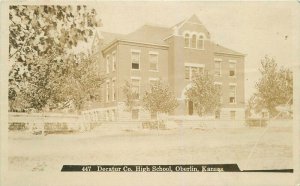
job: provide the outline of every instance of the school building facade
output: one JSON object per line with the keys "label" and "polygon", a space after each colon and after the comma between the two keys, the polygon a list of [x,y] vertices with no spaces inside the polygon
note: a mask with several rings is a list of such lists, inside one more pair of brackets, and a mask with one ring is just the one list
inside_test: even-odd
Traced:
{"label": "school building facade", "polygon": [[102,101],[96,106],[90,108],[82,113],[94,120],[120,121],[131,120],[147,120],[157,116],[146,111],[140,106],[136,106],[132,110],[128,110],[125,103],[126,97],[122,91],[126,81],[132,84],[132,90],[137,93],[137,100],[141,99],[145,91],[150,87],[151,83],[158,80],[168,84],[178,100],[179,105],[174,112],[159,117],[172,117],[186,119],[196,119],[199,117],[196,112],[193,103],[186,98],[185,93],[191,86],[192,79],[198,73],[206,71],[215,76],[215,85],[221,87],[221,108],[211,115],[212,119],[235,120],[243,120],[245,116],[244,85],[244,61],[245,55],[217,44],[210,40],[210,33],[196,16],[194,15],[189,18],[171,27],[166,27],[147,25],[142,26],[133,32],[125,35],[103,32],[98,32],[95,36],[92,46],[92,53],[101,65],[102,72],[106,77],[106,82],[102,85],[101,90]]}

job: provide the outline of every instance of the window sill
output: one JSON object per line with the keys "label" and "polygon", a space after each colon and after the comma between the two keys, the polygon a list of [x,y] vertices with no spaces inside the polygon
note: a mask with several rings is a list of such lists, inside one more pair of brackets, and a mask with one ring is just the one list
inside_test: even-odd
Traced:
{"label": "window sill", "polygon": [[132,69],[130,70],[136,71],[140,71],[140,69]]}

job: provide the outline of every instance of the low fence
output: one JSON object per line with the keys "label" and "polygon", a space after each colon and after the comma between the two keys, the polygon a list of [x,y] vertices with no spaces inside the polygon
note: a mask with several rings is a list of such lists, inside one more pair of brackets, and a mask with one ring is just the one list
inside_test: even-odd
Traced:
{"label": "low fence", "polygon": [[80,115],[69,114],[51,113],[21,113],[9,112],[8,115],[9,131],[16,130],[28,130],[33,132],[34,133],[41,133],[62,132],[66,132],[84,130],[89,130],[91,126],[90,125],[89,123],[85,122],[84,118]]}
{"label": "low fence", "polygon": [[289,127],[293,124],[292,120],[260,120],[254,121],[250,120],[250,122],[247,120],[228,120],[206,119],[199,120],[169,119],[162,121],[117,121],[103,122],[101,123],[92,121],[88,121],[81,115],[70,114],[48,113],[12,113],[12,112],[8,114],[9,124],[9,131],[18,130],[27,130],[33,132],[31,133],[40,134],[58,132],[83,131],[91,129],[98,125],[100,130],[140,130],[173,129],[206,129],[229,128],[254,127],[264,127],[268,126],[273,127]]}

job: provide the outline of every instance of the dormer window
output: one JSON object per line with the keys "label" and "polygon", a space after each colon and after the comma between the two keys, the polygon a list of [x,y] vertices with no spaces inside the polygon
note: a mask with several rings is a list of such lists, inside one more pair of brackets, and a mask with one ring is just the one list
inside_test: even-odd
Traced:
{"label": "dormer window", "polygon": [[196,35],[192,35],[191,46],[191,48],[196,48],[197,36]]}
{"label": "dormer window", "polygon": [[197,48],[199,49],[203,49],[204,47],[204,39],[203,35],[199,35],[197,43]]}
{"label": "dormer window", "polygon": [[190,47],[190,36],[187,32],[184,37],[185,37],[185,47]]}

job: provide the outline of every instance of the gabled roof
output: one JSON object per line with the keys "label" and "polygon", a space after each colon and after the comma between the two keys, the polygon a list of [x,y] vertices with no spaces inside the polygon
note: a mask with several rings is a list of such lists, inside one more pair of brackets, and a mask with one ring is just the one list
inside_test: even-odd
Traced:
{"label": "gabled roof", "polygon": [[108,44],[113,41],[117,39],[121,39],[126,35],[115,33],[105,32],[101,32],[100,34],[100,38],[104,39],[103,41],[105,42],[103,43],[104,45]]}
{"label": "gabled roof", "polygon": [[[104,39],[104,48],[108,47],[109,46],[113,43],[118,40],[128,41],[132,42],[143,43],[161,45],[168,45],[165,41],[166,38],[173,35],[174,30],[172,30],[176,27],[180,27],[186,23],[189,22],[191,23],[202,24],[202,23],[199,19],[194,13],[190,18],[184,20],[171,27],[168,27],[152,25],[146,24],[142,26],[136,30],[128,34],[119,34],[100,31],[96,31],[99,33],[99,37]],[[226,54],[237,55],[244,55],[244,54],[227,48],[220,45],[212,42],[215,54],[216,53]]]}
{"label": "gabled roof", "polygon": [[172,34],[172,29],[165,27],[150,25],[144,25],[135,31],[124,36],[122,39],[127,40],[139,42],[156,44],[161,45],[166,45],[164,38]]}
{"label": "gabled roof", "polygon": [[241,53],[225,47],[218,44],[212,42],[215,54],[216,53],[228,54],[237,55],[243,55],[243,56],[246,54]]}
{"label": "gabled roof", "polygon": [[182,21],[181,21],[173,26],[171,27],[174,28],[176,27],[179,28],[185,24],[186,23],[192,23],[202,25],[202,23],[199,19],[194,13],[192,16],[187,19],[185,19]]}
{"label": "gabled roof", "polygon": [[199,19],[194,13],[187,21],[188,22],[199,24],[203,24],[202,23]]}

